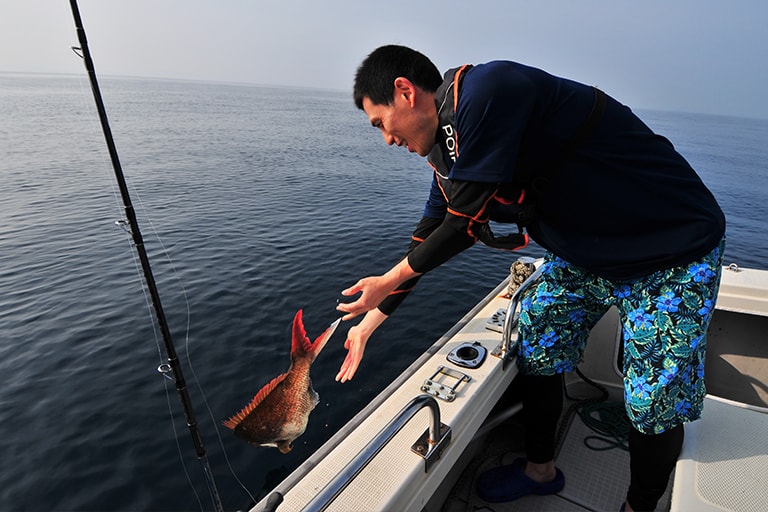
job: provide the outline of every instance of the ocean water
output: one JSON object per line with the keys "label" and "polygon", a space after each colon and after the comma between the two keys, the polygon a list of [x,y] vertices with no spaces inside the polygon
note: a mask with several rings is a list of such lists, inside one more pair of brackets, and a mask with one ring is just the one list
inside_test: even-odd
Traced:
{"label": "ocean water", "polygon": [[[241,509],[265,494],[345,423],[506,275],[514,255],[477,246],[425,277],[407,302],[374,334],[357,377],[344,385],[333,380],[344,358],[343,340],[349,325],[342,325],[312,367],[313,383],[322,400],[290,454],[254,447],[237,439],[219,423],[240,409],[261,386],[288,367],[291,319],[302,308],[309,336],[315,337],[338,316],[334,308],[340,291],[364,276],[385,271],[400,258],[423,205],[431,176],[425,161],[398,148],[387,147],[344,92],[174,81],[100,78],[103,95],[168,321],[189,387],[192,402],[225,509]],[[172,382],[156,371],[165,358],[129,235],[115,223],[124,215],[86,77],[0,74],[0,463],[0,510],[205,510],[212,508]],[[768,270],[768,239],[765,235],[768,146],[768,121],[640,110],[642,119],[677,145],[714,192],[729,217],[726,262]],[[519,254],[539,256],[542,251],[533,245]]]}

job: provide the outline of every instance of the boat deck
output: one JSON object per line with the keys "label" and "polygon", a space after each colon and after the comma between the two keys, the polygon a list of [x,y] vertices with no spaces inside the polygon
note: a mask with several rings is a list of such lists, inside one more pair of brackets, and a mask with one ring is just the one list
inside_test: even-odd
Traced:
{"label": "boat deck", "polygon": [[[574,511],[618,511],[624,501],[629,482],[629,453],[623,449],[616,447],[597,451],[587,446],[585,439],[599,434],[586,425],[578,414],[565,415],[579,401],[575,399],[566,399],[563,420],[569,425],[560,445],[556,459],[558,467],[564,472],[566,483],[564,489],[556,495],[546,496],[530,496],[506,503],[486,503],[474,493],[475,481],[482,472],[495,466],[512,463],[514,459],[523,455],[523,428],[519,421],[514,417],[489,433],[480,450],[472,459],[452,490],[441,509],[444,512],[465,512]],[[657,510],[668,510],[672,487],[670,478],[670,484]],[[608,404],[619,404],[620,390],[611,388]],[[603,448],[609,443],[590,439],[592,446]],[[571,387],[582,387],[577,382]]]}
{"label": "boat deck", "polygon": [[[657,506],[657,511],[764,511],[768,500],[768,474],[764,471],[768,464],[768,415],[765,410],[710,396],[706,400],[702,420],[686,425],[686,436],[681,456],[664,495]],[[486,503],[474,493],[475,480],[482,472],[495,466],[512,463],[515,458],[523,455],[522,426],[514,417],[489,433],[482,448],[476,453],[459,478],[440,509],[444,512],[518,512],[522,511],[603,512],[617,511],[623,502],[629,483],[629,453],[621,448],[595,450],[587,447],[589,437],[593,446],[607,446],[594,441],[595,431],[583,422],[579,415],[574,415],[557,454],[557,464],[565,474],[566,482],[564,490],[553,496],[530,496],[506,503]]]}
{"label": "boat deck", "polygon": [[[686,434],[682,452],[665,494],[657,506],[657,511],[768,511],[768,402],[768,345],[765,334],[768,330],[768,271],[741,270],[732,265],[724,270],[717,310],[708,331],[707,386],[711,394],[706,399],[702,419],[686,425]],[[564,471],[566,482],[564,490],[555,496],[533,496],[507,503],[495,504],[486,503],[474,494],[475,480],[481,472],[493,466],[510,463],[522,453],[523,426],[514,418],[497,427],[484,439],[469,447],[465,469],[439,508],[430,509],[446,512],[589,511],[618,511],[629,484],[629,453],[619,448],[599,451],[588,448],[584,439],[596,433],[574,414],[560,445],[556,463]],[[606,385],[610,402],[622,403],[620,373],[615,365],[618,352],[610,349],[611,343],[619,347],[616,320],[610,313],[596,328],[585,353],[584,373]],[[595,395],[583,381],[569,379],[567,396],[579,399]],[[566,400],[566,410],[576,401]]]}

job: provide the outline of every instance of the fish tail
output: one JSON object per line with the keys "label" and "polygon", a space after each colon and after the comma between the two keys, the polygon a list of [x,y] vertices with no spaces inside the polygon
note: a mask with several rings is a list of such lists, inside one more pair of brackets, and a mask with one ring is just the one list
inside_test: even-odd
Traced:
{"label": "fish tail", "polygon": [[291,355],[292,357],[305,355],[312,352],[313,345],[307,335],[303,322],[303,310],[300,309],[296,314],[293,321],[292,332],[292,344]]}
{"label": "fish tail", "polygon": [[329,329],[327,329],[313,342],[308,338],[303,322],[303,310],[299,310],[294,317],[292,333],[292,346],[291,355],[292,359],[304,357],[310,357],[313,361],[325,345],[329,337]]}

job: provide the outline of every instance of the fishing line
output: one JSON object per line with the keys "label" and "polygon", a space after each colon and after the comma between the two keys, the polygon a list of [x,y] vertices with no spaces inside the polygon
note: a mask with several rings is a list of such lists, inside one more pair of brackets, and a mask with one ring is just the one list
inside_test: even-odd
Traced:
{"label": "fishing line", "polygon": [[[204,508],[201,499],[193,483],[184,460],[183,453],[173,418],[173,408],[171,402],[170,394],[168,386],[168,380],[164,380],[164,387],[169,417],[171,421],[171,428],[179,457],[181,463],[182,469],[189,484],[198,503],[199,509],[203,512]],[[173,379],[169,376],[169,380]]]}
{"label": "fishing line", "polygon": [[[99,123],[94,119],[98,117],[98,113],[93,109],[93,105],[87,100],[88,92],[85,86],[87,79],[82,76],[78,76],[78,84],[80,88],[80,93],[79,97],[81,101],[80,106],[86,111],[85,120],[91,127],[92,133],[98,133],[100,129]],[[108,171],[109,163],[103,151],[96,151],[101,161],[101,165],[96,167],[103,172],[112,193],[115,208],[119,211],[121,204],[115,181],[111,179]],[[88,160],[82,149],[80,144],[73,144],[83,163]],[[123,221],[116,221],[121,222],[127,226],[127,222]],[[75,51],[76,54],[81,57],[81,54]],[[130,233],[129,228],[123,228]]]}
{"label": "fishing line", "polygon": [[[191,309],[186,288],[172,258],[143,202],[142,196],[138,191],[130,178],[126,178],[127,182],[131,189],[131,194],[142,213],[142,217],[149,227],[149,231],[153,236],[153,240],[159,244],[160,250],[169,266],[172,274],[180,288],[180,293],[184,303],[186,312],[186,323],[184,348],[185,354],[192,379],[198,389],[217,437],[223,456],[231,475],[252,501],[256,503],[254,496],[237,475],[228,456],[219,428],[219,424],[211,408],[192,362],[190,346],[191,318]],[[152,326],[161,362],[157,370],[168,379],[173,380],[168,364],[163,361],[159,338],[154,321]],[[132,252],[134,262],[150,315],[152,317],[152,308],[147,289],[141,277],[141,270],[137,255]],[[114,223],[131,236],[130,227],[125,220],[119,220]],[[183,453],[179,447],[179,453],[183,465]],[[174,428],[177,446],[179,445],[178,436]],[[193,485],[188,476],[189,484]],[[184,466],[185,473],[187,473],[186,466]]]}
{"label": "fishing line", "polygon": [[[142,217],[149,226],[149,231],[153,236],[153,240],[159,244],[161,251],[170,267],[175,279],[180,287],[186,310],[187,325],[185,331],[185,349],[187,361],[194,382],[200,393],[210,419],[215,428],[217,439],[230,474],[252,501],[256,503],[255,497],[238,476],[229,458],[214,414],[193,365],[191,357],[189,334],[191,330],[191,310],[186,289],[172,258],[143,202],[143,197],[140,193],[131,179],[126,177],[127,184],[131,190],[131,194],[142,213]],[[148,313],[158,354],[159,364],[157,370],[168,380],[173,381],[170,366],[164,362],[160,337],[155,325],[150,296],[142,278],[142,273],[139,258],[132,250],[131,254],[139,284],[145,299],[145,303]],[[174,440],[185,477],[203,511],[201,500],[189,473],[179,439],[178,432],[175,427],[174,416],[168,388],[168,382],[164,380],[166,397]],[[132,236],[128,222],[122,218],[113,223],[128,235]],[[115,207],[119,211],[121,204],[114,182],[108,180],[111,186]],[[81,91],[86,109],[90,114],[94,113],[90,105],[85,99],[86,93],[80,80]],[[108,167],[104,153],[99,152],[105,169]],[[76,146],[84,160],[80,147]]]}
{"label": "fishing line", "polygon": [[[150,229],[159,245],[166,260],[170,266],[172,273],[177,283],[181,289],[181,293],[186,309],[185,354],[192,378],[200,393],[203,402],[208,413],[208,416],[212,423],[224,458],[231,475],[253,502],[257,503],[253,495],[237,475],[229,459],[217,422],[195,370],[191,356],[190,344],[191,318],[191,310],[186,289],[179,273],[170,254],[162,240],[150,217],[145,213]],[[158,368],[159,371],[172,380],[166,370],[161,371],[161,367],[168,366],[162,363]],[[137,200],[143,206],[140,195]]]}
{"label": "fishing line", "polygon": [[145,280],[162,335],[168,362],[172,371],[176,389],[182,404],[189,432],[202,469],[214,509],[218,511],[224,511],[221,502],[202,439],[192,407],[191,401],[161,303],[135,213],[124,177],[99,87],[84,28],[76,0],[70,0],[70,5],[80,46],[76,54],[81,55],[90,80],[91,87],[117,182],[122,196],[126,218],[130,226],[134,245],[139,257]]}
{"label": "fishing line", "polygon": [[[159,361],[158,369],[168,380],[173,381],[170,365],[164,362],[160,338],[152,311],[151,298],[142,278],[142,271],[138,256],[134,251],[130,250],[138,283],[142,292],[149,317]],[[181,446],[173,412],[167,380],[164,380],[164,389],[171,428],[178,455],[187,483],[192,490],[200,509],[204,510],[201,499],[193,482],[187,466]],[[79,77],[80,95],[81,101],[80,105],[87,115],[84,116],[94,133],[98,133],[100,127],[93,117],[96,113],[91,103],[87,101],[87,94],[84,77]],[[137,189],[130,178],[126,177],[126,184],[130,188],[132,196],[137,198],[144,218],[149,219],[146,208],[143,203]],[[121,203],[115,181],[107,178],[112,194],[115,210],[120,211]],[[132,233],[129,223],[121,218],[113,223],[129,236],[127,244],[131,244]],[[101,164],[96,166],[109,178],[109,164],[103,151],[97,151]],[[87,159],[80,144],[73,144],[81,159],[84,163]],[[148,221],[156,240],[160,240],[156,229],[150,220]],[[82,53],[77,49],[72,49],[82,59]],[[167,257],[168,253],[163,245],[163,251]],[[161,372],[161,368],[167,368],[165,372]]]}
{"label": "fishing line", "polygon": [[[146,287],[143,282],[141,273],[142,272],[137,255],[131,252],[139,283],[145,299],[145,303],[149,317],[155,343],[160,363],[156,369],[166,378],[163,380],[169,419],[173,436],[175,443],[179,460],[184,474],[188,484],[194,494],[200,510],[204,510],[201,499],[197,491],[187,467],[184,456],[174,418],[174,414],[169,391],[169,381],[173,381],[172,370],[169,364],[164,361],[161,345],[152,312],[151,298]],[[125,221],[120,220],[114,223],[121,228],[130,236],[130,229]]]}
{"label": "fishing line", "polygon": [[[146,287],[143,282],[140,263],[136,254],[130,250],[138,283],[142,292],[149,317],[159,361],[158,372],[163,367],[168,367],[164,375],[167,379],[172,381],[173,377],[168,374],[170,367],[167,363],[163,363],[163,357],[160,339],[155,324],[150,296]],[[174,419],[174,415],[167,381],[164,381],[164,389],[171,429],[180,463],[188,485],[191,489],[199,506],[200,510],[204,510],[201,499],[193,482],[185,461]],[[78,84],[80,89],[80,107],[87,113],[84,117],[86,121],[91,127],[92,133],[98,133],[99,127],[94,118],[95,111],[91,103],[87,101],[86,81],[84,77],[79,76]],[[117,188],[114,180],[107,179],[112,194],[115,210],[119,211],[121,206]],[[106,177],[109,178],[108,163],[104,152],[98,150],[97,154],[101,161],[96,167],[104,172]],[[148,217],[147,213],[135,186],[130,179],[126,179],[132,195],[138,198],[144,217]],[[128,235],[128,245],[132,234],[128,222],[122,218],[113,223]],[[80,144],[72,144],[83,162],[88,160],[83,151]],[[82,53],[73,47],[74,52],[82,58]],[[152,225],[152,230],[158,240],[157,230]]]}
{"label": "fishing line", "polygon": [[[138,251],[130,251],[150,317],[159,323],[161,328],[166,327],[163,311],[159,303],[159,296],[153,296],[154,283],[149,269],[144,267],[146,256],[141,254],[144,248],[137,222],[131,216],[133,208],[129,195],[128,188],[137,199],[143,214],[171,269],[176,280],[180,287],[186,310],[185,347],[187,362],[216,433],[221,450],[231,475],[254,504],[257,500],[236,474],[227,453],[214,415],[192,363],[190,348],[191,310],[186,289],[170,255],[151,219],[134,184],[123,176],[103,107],[84,32],[75,0],[70,0],[81,46],[72,50],[84,60],[91,79],[91,87],[99,109],[99,115],[117,177],[128,219],[120,219],[114,223],[133,239]],[[163,381],[175,442],[184,473],[202,511],[202,503],[189,474],[183,455],[174,420],[167,380]],[[163,353],[155,322],[151,323],[160,362],[157,370],[169,380],[176,382],[177,376],[180,377],[180,368],[174,368],[170,361],[163,363]],[[219,511],[221,506],[207,459],[202,462],[214,505]],[[114,181],[110,181],[116,207],[120,209],[120,202]],[[164,330],[163,337],[168,337],[166,344],[170,343],[169,333]],[[92,113],[90,102],[84,102],[88,111]],[[141,248],[136,243],[137,238],[142,241]],[[83,93],[83,81],[80,80],[81,93]],[[140,278],[142,273],[147,277],[146,281]],[[187,417],[187,427],[191,426]],[[104,154],[100,152],[101,158],[104,159]],[[199,446],[202,448],[202,438]],[[132,229],[133,224],[136,234]]]}
{"label": "fishing line", "polygon": [[225,448],[217,422],[211,409],[206,397],[198,380],[189,355],[189,351],[187,350],[188,365],[195,380],[195,382],[201,394],[202,398],[214,427],[225,461],[233,477],[243,490],[249,497],[254,504],[257,500],[237,475],[231,463]]}

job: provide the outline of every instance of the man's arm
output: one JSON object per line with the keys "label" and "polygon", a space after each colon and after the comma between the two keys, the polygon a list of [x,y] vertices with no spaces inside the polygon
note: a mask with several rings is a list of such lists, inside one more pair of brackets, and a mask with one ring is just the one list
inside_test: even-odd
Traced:
{"label": "man's arm", "polygon": [[407,256],[413,270],[423,274],[435,268],[476,243],[480,235],[480,228],[489,221],[488,206],[495,198],[499,188],[499,184],[453,180],[451,186],[451,197],[447,207],[447,213],[441,224],[417,247]]}
{"label": "man's arm", "polygon": [[335,380],[343,383],[352,379],[356,372],[363,357],[366,345],[372,333],[389,317],[376,308],[367,313],[359,324],[350,328],[344,346],[348,351],[347,355]]}
{"label": "man's arm", "polygon": [[350,303],[341,303],[337,306],[337,310],[347,313],[341,320],[348,320],[375,308],[392,292],[401,284],[422,274],[412,269],[406,257],[384,274],[379,276],[372,276],[361,279],[354,285],[340,292],[345,296],[352,296],[360,293],[360,298]]}
{"label": "man's arm", "polygon": [[[429,269],[434,268],[475,243],[477,239],[474,231],[484,218],[487,223],[486,206],[496,193],[496,184],[480,184],[467,182],[458,184],[459,200],[456,208],[452,208],[443,220],[425,217],[419,225],[423,231],[417,227],[407,256],[384,275],[367,277],[343,291],[341,295],[350,296],[360,293],[360,297],[353,302],[338,304],[337,310],[347,313],[342,319],[347,320],[366,312],[362,321],[350,329],[344,346],[349,351],[335,380],[345,382],[354,376],[362,359],[367,342],[371,335],[397,306],[422,274],[411,266],[410,259],[417,255],[419,261]],[[417,236],[420,232],[427,235],[424,240]]]}
{"label": "man's arm", "polygon": [[351,296],[361,293],[360,297],[353,302],[338,304],[337,310],[347,313],[342,319],[346,321],[375,308],[396,289],[407,282],[438,266],[474,244],[478,240],[478,228],[488,221],[487,210],[488,203],[495,197],[498,186],[492,183],[457,182],[453,183],[454,193],[448,208],[448,213],[440,224],[434,219],[429,226],[430,233],[423,242],[419,241],[404,259],[383,275],[363,278],[354,285],[342,291],[342,295]]}

